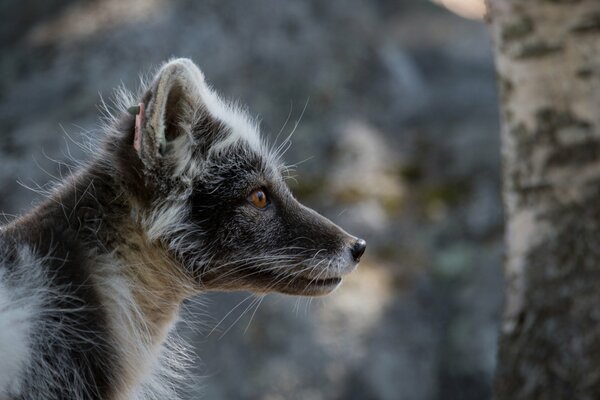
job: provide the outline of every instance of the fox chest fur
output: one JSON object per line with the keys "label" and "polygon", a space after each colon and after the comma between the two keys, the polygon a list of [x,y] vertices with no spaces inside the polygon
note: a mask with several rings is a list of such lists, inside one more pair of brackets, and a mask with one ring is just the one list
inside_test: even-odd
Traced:
{"label": "fox chest fur", "polygon": [[136,96],[123,92],[115,114],[96,153],[86,165],[62,183],[36,209],[0,228],[0,399],[175,399],[183,383],[184,356],[173,332],[183,300],[210,290],[244,290],[260,293],[276,292],[294,295],[315,296],[330,293],[356,266],[367,245],[294,199],[284,182],[285,168],[280,161],[279,149],[270,148],[261,140],[256,124],[242,111],[221,99],[206,83],[200,70],[189,59],[175,59],[162,66],[151,83]]}

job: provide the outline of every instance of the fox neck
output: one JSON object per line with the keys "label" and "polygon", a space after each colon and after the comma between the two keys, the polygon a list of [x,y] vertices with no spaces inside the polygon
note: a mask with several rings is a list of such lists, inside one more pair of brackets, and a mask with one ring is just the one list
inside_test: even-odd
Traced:
{"label": "fox neck", "polygon": [[[122,354],[126,355],[123,379],[131,383],[139,380],[141,376],[148,373],[142,366],[151,364],[177,317],[180,305],[184,299],[196,293],[184,271],[160,242],[150,240],[144,230],[135,202],[129,198],[110,172],[106,172],[98,164],[92,164],[67,180],[57,193],[31,213],[15,223],[14,228],[21,228],[20,236],[33,243],[35,248],[44,249],[39,254],[52,256],[54,247],[58,246],[66,248],[65,254],[70,254],[74,251],[84,255],[85,262],[80,266],[89,277],[97,292],[106,315],[110,330]],[[53,243],[42,243],[49,238],[55,238]]]}

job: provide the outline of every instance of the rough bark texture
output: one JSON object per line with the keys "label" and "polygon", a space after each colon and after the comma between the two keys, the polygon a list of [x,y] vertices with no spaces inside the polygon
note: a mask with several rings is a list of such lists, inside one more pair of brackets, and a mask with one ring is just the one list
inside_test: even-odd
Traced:
{"label": "rough bark texture", "polygon": [[507,256],[505,262],[508,290],[499,353],[499,361],[494,390],[496,399],[600,399],[600,2],[596,0],[489,0],[489,16],[495,42],[497,66],[503,112],[502,147],[504,170],[504,198],[507,215]]}

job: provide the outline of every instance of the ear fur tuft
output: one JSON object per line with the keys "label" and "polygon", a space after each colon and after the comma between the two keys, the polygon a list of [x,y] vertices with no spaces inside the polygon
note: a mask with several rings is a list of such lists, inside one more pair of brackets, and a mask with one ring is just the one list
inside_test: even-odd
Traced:
{"label": "ear fur tuft", "polygon": [[189,135],[191,127],[194,121],[194,114],[202,103],[202,88],[205,84],[203,74],[190,59],[180,58],[166,63],[157,74],[147,96],[148,100],[145,123],[143,129],[142,147],[141,151],[148,157],[158,157],[164,154],[169,143],[185,135]]}

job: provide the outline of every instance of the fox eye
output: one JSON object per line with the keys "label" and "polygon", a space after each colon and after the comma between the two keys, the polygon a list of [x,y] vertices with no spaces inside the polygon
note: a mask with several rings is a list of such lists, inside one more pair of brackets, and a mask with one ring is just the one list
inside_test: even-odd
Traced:
{"label": "fox eye", "polygon": [[257,208],[260,209],[264,209],[269,203],[266,193],[261,189],[257,189],[252,192],[247,198],[248,201]]}

